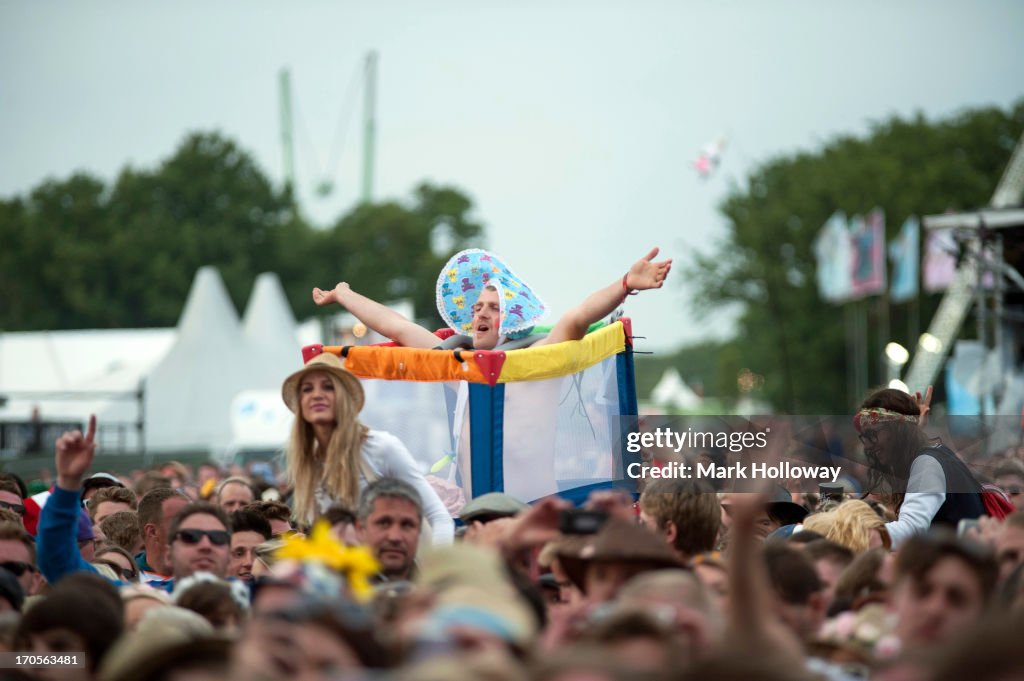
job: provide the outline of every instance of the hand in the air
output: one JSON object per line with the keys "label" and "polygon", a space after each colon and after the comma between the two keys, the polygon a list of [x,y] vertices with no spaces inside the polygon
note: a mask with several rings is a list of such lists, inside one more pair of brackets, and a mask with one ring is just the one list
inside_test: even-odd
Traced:
{"label": "hand in the air", "polygon": [[90,467],[96,451],[95,435],[96,431],[96,415],[90,415],[87,431],[85,435],[77,430],[64,433],[57,439],[55,450],[55,464],[57,472],[57,485],[63,489],[69,490],[78,490],[81,486],[82,480]]}
{"label": "hand in the air", "polygon": [[626,287],[633,290],[644,290],[656,288],[661,288],[671,268],[672,262],[671,258],[656,263],[652,261],[658,254],[660,249],[656,246],[645,256],[632,265],[626,276]]}
{"label": "hand in the air", "polygon": [[323,290],[319,288],[314,288],[312,292],[312,298],[316,305],[321,306],[327,305],[333,303],[340,303],[340,299],[342,292],[350,288],[346,282],[339,282],[334,289],[328,290]]}
{"label": "hand in the air", "polygon": [[919,392],[915,392],[914,399],[918,406],[920,415],[918,424],[923,429],[927,423],[928,417],[930,410],[930,405],[933,394],[933,386],[929,385],[924,395]]}

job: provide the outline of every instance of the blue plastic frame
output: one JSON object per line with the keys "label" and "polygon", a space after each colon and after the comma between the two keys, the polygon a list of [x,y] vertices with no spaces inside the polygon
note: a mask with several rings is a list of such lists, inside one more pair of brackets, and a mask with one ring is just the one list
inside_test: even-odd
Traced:
{"label": "blue plastic frame", "polygon": [[[503,432],[504,384],[499,384],[493,387],[481,384],[469,384],[469,396],[472,493],[474,497],[490,492],[504,492],[503,467]],[[624,351],[616,355],[616,375],[620,415],[624,424],[631,416],[634,420],[638,415],[633,350],[628,344]],[[615,462],[613,479],[605,482],[595,483],[559,492],[559,496],[579,506],[595,489],[609,489],[622,486],[622,481],[627,479],[624,473],[629,463],[640,460],[639,454],[631,454],[626,451],[625,438],[630,428],[622,427],[621,432],[622,441],[619,450],[623,458]],[[635,492],[635,488],[629,487],[628,491]]]}

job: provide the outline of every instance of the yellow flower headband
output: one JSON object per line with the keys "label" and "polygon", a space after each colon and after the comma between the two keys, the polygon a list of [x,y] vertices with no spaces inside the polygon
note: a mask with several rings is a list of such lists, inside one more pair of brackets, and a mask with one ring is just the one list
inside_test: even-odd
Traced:
{"label": "yellow flower headband", "polygon": [[330,525],[324,520],[319,520],[315,525],[309,537],[290,536],[284,539],[284,545],[274,553],[278,559],[292,559],[301,562],[315,562],[343,575],[347,580],[351,593],[357,600],[366,601],[372,595],[373,589],[369,579],[379,571],[380,566],[370,550],[363,546],[348,546],[334,537],[330,531]]}

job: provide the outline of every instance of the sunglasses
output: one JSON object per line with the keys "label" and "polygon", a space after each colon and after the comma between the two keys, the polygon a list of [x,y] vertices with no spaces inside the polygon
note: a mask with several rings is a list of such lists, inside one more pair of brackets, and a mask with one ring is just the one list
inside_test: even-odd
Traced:
{"label": "sunglasses", "polygon": [[133,569],[129,567],[124,567],[112,561],[99,560],[94,562],[97,564],[101,564],[111,568],[116,574],[121,576],[127,581],[136,581],[138,577],[138,573]]}
{"label": "sunglasses", "polygon": [[25,512],[25,506],[20,504],[16,504],[4,501],[0,501],[0,508],[7,509],[13,511],[19,515],[24,516]]}
{"label": "sunglasses", "polygon": [[209,538],[210,543],[216,546],[225,546],[229,544],[230,540],[230,534],[223,530],[209,531],[197,529],[184,529],[178,531],[174,538],[182,540],[185,544],[194,545],[199,544],[204,536]]}
{"label": "sunglasses", "polygon": [[0,562],[0,567],[7,570],[17,577],[21,577],[27,572],[35,572],[36,568],[28,563],[16,561],[6,561],[4,562]]}
{"label": "sunglasses", "polygon": [[1011,495],[1015,495],[1020,494],[1024,492],[1024,488],[1017,486],[1010,486],[1005,489],[1007,494]]}

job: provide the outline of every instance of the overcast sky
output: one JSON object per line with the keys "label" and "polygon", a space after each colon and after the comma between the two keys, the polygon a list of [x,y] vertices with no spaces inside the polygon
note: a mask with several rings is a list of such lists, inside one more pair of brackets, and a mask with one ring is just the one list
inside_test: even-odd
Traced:
{"label": "overcast sky", "polygon": [[[715,205],[757,164],[777,155],[816,148],[836,134],[864,132],[870,120],[922,111],[931,118],[982,105],[1007,106],[1024,94],[1024,3],[1017,0],[886,2],[669,1],[493,2],[273,2],[243,1],[150,3],[130,2],[0,2],[0,197],[21,193],[45,179],[84,169],[110,181],[125,164],[148,168],[172,153],[187,131],[217,129],[241,143],[277,183],[283,178],[277,83],[280,68],[290,68],[296,113],[297,171],[304,212],[325,225],[357,201],[360,183],[360,102],[351,95],[354,77],[369,49],[379,52],[376,198],[406,198],[418,182],[451,183],[472,196],[489,243],[558,313],[619,276],[653,244],[678,263],[666,289],[633,297],[627,307],[649,349],[669,349],[684,341],[730,332],[726,316],[700,322],[688,309],[683,265],[695,249],[705,249],[724,233]],[[344,111],[354,109],[330,200],[316,197],[312,190],[323,174]],[[723,132],[730,138],[721,167],[711,180],[701,181],[689,165],[699,149]]]}

